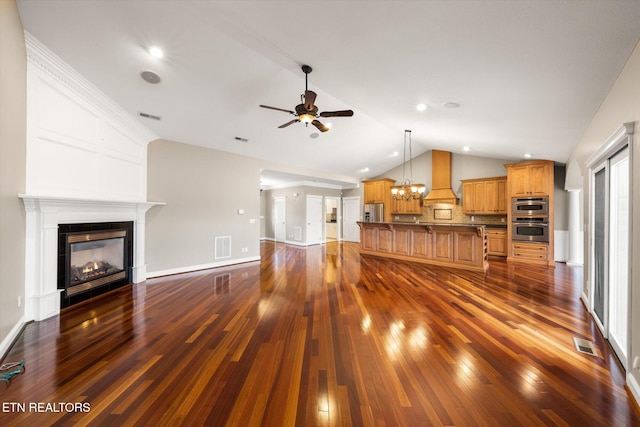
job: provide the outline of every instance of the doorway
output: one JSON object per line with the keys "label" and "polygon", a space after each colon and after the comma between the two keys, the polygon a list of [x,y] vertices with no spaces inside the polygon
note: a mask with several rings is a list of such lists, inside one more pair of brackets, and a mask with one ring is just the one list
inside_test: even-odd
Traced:
{"label": "doorway", "polygon": [[629,321],[631,248],[630,235],[631,205],[630,201],[631,187],[631,153],[630,134],[620,130],[606,145],[604,149],[596,153],[587,163],[590,169],[590,194],[591,232],[589,258],[590,298],[590,309],[597,325],[615,352],[623,368],[627,371],[628,361],[630,319]]}
{"label": "doorway", "polygon": [[340,207],[340,197],[325,196],[325,240],[330,241],[341,240],[341,215],[339,207]]}

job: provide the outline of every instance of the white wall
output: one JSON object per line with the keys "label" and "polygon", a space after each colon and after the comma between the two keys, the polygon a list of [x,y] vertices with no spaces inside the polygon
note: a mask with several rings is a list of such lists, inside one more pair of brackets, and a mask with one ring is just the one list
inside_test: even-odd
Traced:
{"label": "white wall", "polygon": [[[634,148],[632,157],[633,183],[632,250],[633,254],[632,266],[640,266],[640,174],[635,172],[640,164],[640,151],[639,145],[640,119],[640,42],[636,47],[609,93],[587,128],[581,140],[572,153],[567,163],[571,165],[575,162],[580,167],[583,180],[583,209],[585,225],[584,232],[584,294],[589,295],[588,273],[589,269],[588,254],[590,221],[588,205],[589,197],[589,175],[584,162],[605,143],[611,134],[625,122],[635,122]],[[630,338],[631,347],[629,355],[630,362],[640,357],[640,275],[636,270],[632,270],[631,281],[630,324],[631,325]],[[627,382],[637,401],[640,402],[640,369],[631,369],[627,374]]]}
{"label": "white wall", "polygon": [[27,170],[26,193],[33,195],[128,201],[146,201],[146,146],[155,136],[33,37],[26,33],[27,61]]}

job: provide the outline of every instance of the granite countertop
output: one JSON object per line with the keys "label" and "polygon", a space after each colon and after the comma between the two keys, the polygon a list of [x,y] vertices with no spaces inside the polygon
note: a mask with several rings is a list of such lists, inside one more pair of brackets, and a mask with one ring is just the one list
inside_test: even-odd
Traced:
{"label": "granite countertop", "polygon": [[365,222],[359,221],[365,224],[390,225],[410,225],[433,226],[442,226],[465,227],[485,227],[485,224],[469,223],[453,223],[431,222],[424,221],[416,222],[417,221],[405,222],[398,221],[392,222]]}

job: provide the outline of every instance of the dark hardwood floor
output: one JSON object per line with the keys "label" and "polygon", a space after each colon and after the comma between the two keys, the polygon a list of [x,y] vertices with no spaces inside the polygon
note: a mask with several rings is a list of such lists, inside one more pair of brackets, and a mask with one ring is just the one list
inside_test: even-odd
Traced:
{"label": "dark hardwood floor", "polygon": [[[124,288],[64,310],[58,317],[28,325],[4,361],[26,360],[26,370],[7,385],[0,383],[0,426],[84,425],[289,426],[297,425],[454,426],[506,426],[529,425],[621,426],[640,425],[640,417],[624,387],[624,374],[579,299],[583,270],[559,264],[556,269],[517,267],[493,259],[486,275],[360,256],[356,244],[335,242],[304,248],[266,242],[261,245],[263,262],[160,278]],[[595,342],[598,356],[585,355],[574,350],[573,336]]]}

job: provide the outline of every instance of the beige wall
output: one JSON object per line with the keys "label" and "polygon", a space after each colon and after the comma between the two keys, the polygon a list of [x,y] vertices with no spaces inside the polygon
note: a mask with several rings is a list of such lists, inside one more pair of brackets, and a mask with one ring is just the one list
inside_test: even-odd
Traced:
{"label": "beige wall", "polygon": [[[587,128],[582,138],[572,153],[567,164],[574,162],[581,168],[584,192],[583,203],[585,227],[584,246],[584,291],[588,296],[588,274],[590,267],[588,260],[589,234],[589,215],[588,204],[590,195],[588,186],[589,174],[585,167],[585,161],[605,143],[615,130],[624,122],[635,122],[635,139],[632,157],[633,185],[632,249],[633,253],[632,266],[640,266],[640,174],[636,172],[640,163],[640,150],[637,145],[640,137],[640,42],[636,47],[609,93]],[[632,270],[631,283],[631,348],[629,360],[633,361],[635,357],[640,357],[640,275],[636,270]],[[634,369],[629,372],[640,385],[640,369]]]}
{"label": "beige wall", "polygon": [[[163,140],[155,140],[148,145],[148,200],[166,202],[166,206],[155,206],[146,215],[146,250],[147,272],[152,273],[166,270],[179,269],[260,256],[260,196],[259,187],[260,167],[259,160],[215,150]],[[214,260],[215,236],[231,236],[231,259]],[[243,209],[245,213],[239,214],[238,209]],[[242,252],[242,248],[247,248],[247,252]]]}
{"label": "beige wall", "polygon": [[[0,354],[1,359],[5,350],[4,345],[13,329],[20,326],[24,314],[25,266],[25,213],[21,202],[17,195],[25,192],[26,159],[26,56],[23,30],[15,2],[11,0],[0,0],[0,342],[4,342]],[[18,308],[18,298],[22,300]]]}

